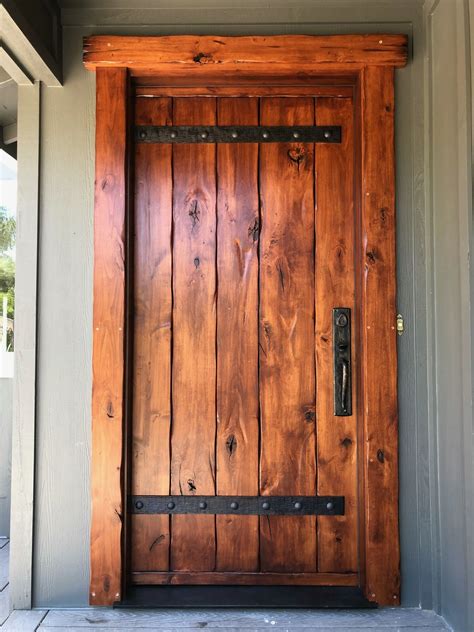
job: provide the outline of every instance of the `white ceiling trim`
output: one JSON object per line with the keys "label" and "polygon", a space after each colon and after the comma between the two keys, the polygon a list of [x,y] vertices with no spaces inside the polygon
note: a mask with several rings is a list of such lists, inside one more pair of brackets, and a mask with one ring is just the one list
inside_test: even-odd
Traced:
{"label": "white ceiling trim", "polygon": [[[62,86],[53,63],[48,64],[43,57],[37,50],[34,45],[21,29],[4,6],[0,5],[0,49],[5,52],[1,53],[9,66],[4,66],[8,73],[14,78],[13,73],[14,71],[20,79],[17,83],[20,85],[25,85],[25,78],[27,79],[26,84],[31,85],[34,81],[32,80],[40,81],[49,86]],[[11,63],[12,59],[21,72],[19,76],[16,70],[11,71]]]}

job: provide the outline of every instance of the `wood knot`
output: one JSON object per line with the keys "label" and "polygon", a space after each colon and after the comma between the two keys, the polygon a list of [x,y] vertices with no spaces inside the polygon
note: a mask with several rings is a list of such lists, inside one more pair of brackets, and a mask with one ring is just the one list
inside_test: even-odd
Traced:
{"label": "wood knot", "polygon": [[315,419],[315,412],[312,410],[307,410],[304,414],[305,421],[309,423],[312,423]]}
{"label": "wood knot", "polygon": [[193,57],[193,61],[196,63],[200,64],[204,64],[212,62],[212,55],[201,52],[198,53],[198,54]]}
{"label": "wood knot", "polygon": [[194,259],[194,263],[196,270],[199,267],[200,263],[200,259],[197,257],[195,258]]}
{"label": "wood knot", "polygon": [[231,435],[227,438],[226,443],[226,448],[229,454],[229,456],[231,456],[235,453],[237,446],[237,441],[234,435]]}
{"label": "wood knot", "polygon": [[195,483],[193,479],[188,479],[188,481],[187,482],[189,491],[194,494],[196,491],[196,487]]}
{"label": "wood knot", "polygon": [[371,265],[375,264],[376,260],[376,255],[374,251],[369,250],[366,254],[367,259]]}
{"label": "wood knot", "polygon": [[197,200],[193,200],[189,209],[188,214],[192,221],[192,226],[193,228],[197,225],[200,220],[200,210],[198,206],[198,202]]}
{"label": "wood knot", "polygon": [[113,419],[114,417],[114,412],[113,403],[110,401],[108,401],[106,409],[106,413],[108,418]]}
{"label": "wood knot", "polygon": [[297,165],[299,171],[300,164],[305,160],[305,151],[303,147],[298,146],[288,150],[287,154],[291,162]]}
{"label": "wood knot", "polygon": [[345,448],[349,448],[350,445],[352,445],[352,441],[348,436],[341,441],[341,446],[342,444]]}
{"label": "wood knot", "polygon": [[380,463],[384,463],[385,459],[385,456],[383,450],[379,449],[377,452],[377,458]]}
{"label": "wood knot", "polygon": [[248,236],[255,242],[258,240],[259,236],[260,228],[259,223],[259,219],[257,216],[254,221],[249,227],[248,232]]}

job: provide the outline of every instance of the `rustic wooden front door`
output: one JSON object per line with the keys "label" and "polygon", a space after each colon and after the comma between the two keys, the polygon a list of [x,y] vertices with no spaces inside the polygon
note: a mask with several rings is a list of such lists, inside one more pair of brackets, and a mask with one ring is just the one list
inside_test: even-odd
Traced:
{"label": "rustic wooden front door", "polygon": [[394,68],[406,64],[406,37],[396,35],[347,36],[203,37],[92,37],[85,41],[85,64],[97,72],[92,473],[91,604],[109,605],[145,589],[180,603],[208,585],[236,605],[245,591],[247,604],[278,603],[292,593],[292,604],[338,603],[343,591],[383,605],[399,605],[398,476],[394,164]]}
{"label": "rustic wooden front door", "polygon": [[[135,146],[134,341],[131,492],[140,510],[131,517],[132,580],[139,583],[220,584],[313,584],[356,585],[358,568],[357,421],[355,393],[348,393],[355,414],[344,416],[334,415],[333,309],[343,306],[355,313],[354,240],[354,115],[352,99],[331,97],[189,98],[136,98],[136,125],[211,126],[260,126],[256,133],[271,133],[274,126],[287,126],[298,138],[300,126],[340,126],[343,142],[258,142],[161,144],[137,142]],[[275,515],[275,500],[296,496],[342,496],[344,501],[343,515],[306,515],[304,505],[292,515]],[[142,495],[168,495],[177,513],[180,504],[171,496],[203,496],[205,505],[188,514],[151,514]],[[258,515],[240,515],[243,496],[268,498],[269,509]],[[199,515],[212,507],[212,496],[225,496],[229,513]],[[353,373],[358,362],[355,346],[352,352]],[[287,500],[289,509],[299,500]]]}

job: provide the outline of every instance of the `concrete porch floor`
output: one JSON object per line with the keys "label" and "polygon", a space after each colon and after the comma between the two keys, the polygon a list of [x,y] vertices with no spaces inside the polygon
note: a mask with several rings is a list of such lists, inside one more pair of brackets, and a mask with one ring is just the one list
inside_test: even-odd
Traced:
{"label": "concrete porch floor", "polygon": [[416,609],[390,608],[375,610],[294,610],[272,609],[231,609],[221,610],[201,609],[179,610],[175,609],[139,610],[114,610],[106,608],[47,610],[43,609],[9,612],[8,577],[8,563],[9,541],[2,538],[0,545],[0,632],[27,632],[40,631],[59,632],[63,631],[78,632],[93,630],[100,632],[125,632],[140,630],[162,632],[187,631],[199,629],[212,629],[230,632],[260,632],[274,630],[284,630],[288,632],[308,632],[312,630],[318,632],[360,632],[364,631],[399,632],[439,632],[452,629],[434,612]]}

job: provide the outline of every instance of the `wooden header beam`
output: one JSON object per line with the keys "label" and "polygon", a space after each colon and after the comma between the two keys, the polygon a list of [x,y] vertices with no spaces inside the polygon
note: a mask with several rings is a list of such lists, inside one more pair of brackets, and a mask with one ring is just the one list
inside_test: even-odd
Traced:
{"label": "wooden header beam", "polygon": [[248,76],[270,76],[299,75],[329,72],[352,72],[369,65],[400,67],[407,63],[407,39],[406,35],[358,35],[314,36],[307,35],[255,36],[228,37],[183,35],[175,36],[148,36],[144,37],[103,35],[84,38],[84,62],[87,69],[94,70],[99,67],[127,67],[132,76],[144,76],[158,74],[178,76],[189,75],[190,71],[197,78],[211,77],[215,80],[222,76],[231,74],[234,84],[238,78]]}

